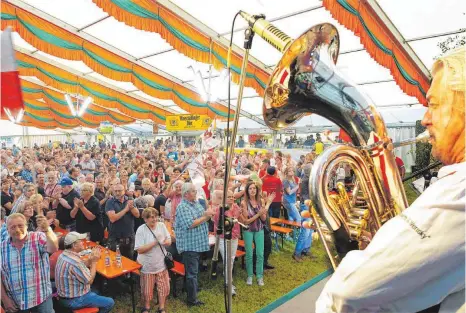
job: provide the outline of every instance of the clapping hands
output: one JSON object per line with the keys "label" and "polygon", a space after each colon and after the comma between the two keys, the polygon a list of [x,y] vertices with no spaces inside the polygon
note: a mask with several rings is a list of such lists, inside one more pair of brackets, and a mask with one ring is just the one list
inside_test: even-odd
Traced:
{"label": "clapping hands", "polygon": [[46,218],[46,217],[42,215],[38,215],[37,217],[36,215],[36,219],[37,229],[38,231],[47,232],[49,227],[49,223]]}
{"label": "clapping hands", "polygon": [[277,193],[273,192],[272,193],[268,195],[266,199],[267,199],[266,203],[269,204],[271,204],[275,198],[276,194]]}
{"label": "clapping hands", "polygon": [[82,206],[83,208],[83,201],[77,198],[74,198],[74,203],[75,207],[81,208]]}

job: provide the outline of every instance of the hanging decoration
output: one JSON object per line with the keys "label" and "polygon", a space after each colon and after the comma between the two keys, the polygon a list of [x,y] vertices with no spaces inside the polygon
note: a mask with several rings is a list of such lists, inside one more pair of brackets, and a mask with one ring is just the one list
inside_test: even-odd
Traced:
{"label": "hanging decoration", "polygon": [[[166,8],[162,5],[152,0],[92,0],[97,6],[117,20],[138,29],[157,33],[171,45],[174,49],[188,57],[203,63],[211,64],[219,71],[227,67],[227,63],[228,47],[213,40],[181,18],[177,14]],[[249,64],[247,70],[245,86],[254,88],[262,97],[270,74],[253,64]],[[238,84],[241,70],[242,56],[233,52],[231,56],[232,81]]]}
{"label": "hanging decoration", "polygon": [[336,20],[359,36],[362,44],[370,55],[381,65],[389,69],[399,87],[407,94],[416,97],[421,104],[427,105],[426,93],[430,85],[430,78],[425,76],[402,46],[387,27],[373,10],[368,2],[363,0],[323,0],[323,5],[331,14]]}
{"label": "hanging decoration", "polygon": [[[226,107],[218,103],[207,103],[195,92],[183,86],[113,53],[27,11],[6,2],[1,5],[1,28],[11,27],[27,42],[41,51],[63,59],[82,61],[93,70],[102,75],[114,80],[134,83],[137,88],[151,96],[162,99],[171,100],[187,112],[198,114],[206,114],[212,117],[217,115],[225,119],[228,115]],[[235,115],[232,110],[231,115]]]}

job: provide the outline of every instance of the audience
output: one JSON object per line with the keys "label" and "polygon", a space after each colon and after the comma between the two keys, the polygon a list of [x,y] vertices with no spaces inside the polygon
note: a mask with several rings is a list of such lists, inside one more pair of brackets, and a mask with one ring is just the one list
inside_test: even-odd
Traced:
{"label": "audience", "polygon": [[[218,226],[225,182],[224,173],[225,152],[212,149],[201,154],[193,146],[179,152],[176,143],[159,141],[152,145],[135,143],[111,149],[104,144],[82,147],[76,143],[20,149],[16,148],[16,156],[7,148],[1,149],[2,207],[4,214],[11,216],[1,225],[2,273],[2,302],[7,312],[22,311],[53,312],[50,277],[54,278],[61,305],[66,308],[98,307],[100,312],[110,312],[114,305],[114,300],[97,295],[91,290],[96,274],[97,260],[103,260],[103,253],[96,249],[86,256],[84,240],[87,236],[92,242],[105,243],[104,232],[108,231],[108,247],[114,251],[118,247],[123,257],[133,259],[137,252],[137,261],[142,265],[140,282],[143,312],[149,312],[154,289],[157,288],[158,312],[164,312],[170,288],[168,272],[164,262],[164,253],[168,250],[185,266],[187,301],[188,306],[199,306],[203,304],[198,297],[198,272],[207,266],[209,246],[209,227],[212,232]],[[303,177],[300,211],[305,209],[302,198],[309,197],[303,186],[310,179],[305,164],[298,163],[289,155],[278,152],[256,153],[245,150],[237,156],[227,187],[226,203],[230,209],[225,212],[227,218],[237,219],[250,227],[241,231],[239,224],[235,224],[232,231],[232,257],[230,261],[232,270],[239,239],[244,239],[246,253],[247,285],[252,285],[254,274],[259,285],[264,286],[264,269],[274,269],[268,262],[272,246],[270,224],[270,217],[280,217],[282,203],[286,217],[300,222],[297,199],[299,182],[294,176],[297,172]],[[297,262],[310,252],[313,229],[300,228],[294,256]],[[197,156],[201,158],[199,171],[204,177],[203,185],[192,179],[186,167]],[[51,257],[53,264],[49,264],[48,254],[57,250],[57,239],[51,228],[66,233],[62,238],[64,246]],[[218,241],[221,258],[226,258],[224,251],[225,242],[222,234]],[[26,258],[14,258],[22,250],[26,253]]]}

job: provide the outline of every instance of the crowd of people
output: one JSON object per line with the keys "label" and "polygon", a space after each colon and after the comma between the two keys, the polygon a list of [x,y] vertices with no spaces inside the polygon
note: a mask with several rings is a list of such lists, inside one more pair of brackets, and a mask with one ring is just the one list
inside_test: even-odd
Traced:
{"label": "crowd of people", "polygon": [[[199,270],[207,270],[210,247],[208,237],[217,228],[225,181],[225,153],[222,147],[199,152],[195,144],[182,150],[176,142],[159,140],[153,143],[115,146],[102,143],[90,146],[48,144],[41,147],[1,149],[2,200],[2,217],[19,217],[26,224],[21,242],[28,241],[29,233],[59,228],[67,232],[57,256],[52,255],[50,265],[46,255],[54,251],[44,249],[43,264],[53,276],[61,303],[64,307],[75,308],[83,303],[101,308],[101,312],[108,312],[114,304],[107,299],[89,291],[96,273],[92,266],[100,257],[101,251],[93,251],[87,262],[80,262],[79,253],[85,249],[79,244],[82,233],[88,239],[114,251],[118,248],[122,255],[142,264],[141,277],[142,305],[148,310],[156,285],[160,312],[164,311],[166,299],[170,291],[168,271],[163,261],[167,250],[185,265],[186,277],[187,303],[195,306],[204,304],[197,297]],[[246,256],[247,285],[252,285],[255,277],[259,286],[265,286],[264,271],[275,268],[269,262],[274,234],[271,230],[270,218],[282,218],[299,223],[310,221],[301,217],[302,210],[307,210],[304,201],[309,199],[309,182],[313,160],[325,149],[319,136],[313,145],[313,149],[296,160],[280,151],[251,152],[246,148],[240,153],[235,154],[225,201],[230,209],[225,213],[249,227],[241,230],[238,223],[233,227],[232,246],[235,252],[240,238],[244,240]],[[23,301],[27,290],[15,290],[23,278],[18,276],[3,280],[5,303],[20,310],[41,307],[42,303]],[[313,228],[301,227],[295,237],[296,245],[292,258],[296,262],[302,262],[303,258],[311,255]],[[187,169],[199,156],[205,184],[192,183]],[[338,180],[351,183],[353,173],[348,165],[341,165],[335,172],[332,189]],[[8,222],[4,222],[1,229],[2,247],[16,246]],[[14,260],[2,258],[2,271],[9,271],[11,261],[22,265],[23,259]],[[48,284],[43,284],[44,302],[50,294]],[[224,258],[224,240],[222,236],[219,250]],[[117,280],[118,286],[124,289],[124,282]],[[47,228],[37,222],[45,219]],[[74,273],[79,270],[79,275],[69,275],[70,269]],[[68,279],[64,287],[59,279],[64,279]],[[166,221],[173,231],[167,231]]]}
{"label": "crowd of people", "polygon": [[[8,311],[49,308],[52,286],[57,289],[61,306],[75,309],[77,305],[96,306],[106,313],[113,305],[111,299],[100,296],[89,289],[95,277],[95,264],[102,252],[96,249],[85,262],[80,260],[79,253],[85,250],[81,243],[83,236],[114,251],[118,248],[122,255],[142,264],[141,275],[142,304],[149,310],[155,284],[161,313],[170,290],[168,271],[163,261],[165,251],[170,251],[174,257],[185,265],[187,298],[188,305],[202,305],[197,296],[197,280],[199,269],[206,270],[210,247],[208,237],[218,224],[219,209],[223,200],[225,153],[222,148],[201,152],[192,146],[181,151],[175,142],[168,141],[162,142],[126,145],[117,150],[102,144],[86,147],[66,145],[47,145],[21,149],[15,146],[1,150],[2,225],[1,230],[2,248],[22,252],[17,258],[4,253],[2,257],[3,288],[2,302]],[[280,152],[251,153],[246,149],[235,157],[231,178],[229,182],[226,202],[231,209],[227,211],[227,216],[233,217],[250,227],[241,231],[238,223],[233,230],[233,249],[237,247],[239,238],[245,239],[247,284],[251,285],[255,275],[258,285],[264,286],[264,269],[274,269],[269,262],[272,245],[269,217],[280,217],[281,208],[286,219],[301,222],[300,211],[306,209],[303,203],[309,193],[307,185],[314,153],[304,154],[299,162]],[[310,254],[313,230],[302,228],[293,259],[300,263],[303,257]],[[202,169],[205,179],[203,187],[192,183],[186,168],[200,153],[202,157]],[[24,254],[30,256],[33,252],[39,254],[40,267],[22,268],[30,260],[19,257]],[[68,234],[58,241],[54,228],[64,229]],[[31,299],[32,289],[40,287],[40,293]],[[40,277],[41,285],[26,277]],[[169,232],[164,222],[169,222],[174,232]],[[222,258],[224,241],[220,239]],[[15,266],[19,271],[10,271]]]}

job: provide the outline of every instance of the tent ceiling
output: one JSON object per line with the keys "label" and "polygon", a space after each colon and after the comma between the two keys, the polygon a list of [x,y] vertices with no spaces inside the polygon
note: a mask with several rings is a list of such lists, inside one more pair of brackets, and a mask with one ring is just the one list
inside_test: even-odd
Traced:
{"label": "tent ceiling", "polygon": [[[399,121],[411,121],[421,118],[424,108],[404,106],[418,103],[418,99],[405,95],[394,81],[389,71],[375,62],[363,48],[358,37],[342,26],[323,8],[320,0],[303,1],[299,0],[288,0],[285,6],[282,0],[245,0],[227,1],[205,0],[200,1],[184,0],[171,0],[174,4],[229,41],[232,18],[239,9],[251,13],[265,13],[268,20],[274,20],[274,24],[292,37],[296,37],[313,25],[324,22],[333,23],[340,33],[341,51],[337,66],[344,74],[361,86],[378,107],[387,106],[383,111],[384,118],[390,119],[392,115]],[[187,82],[192,85],[193,73],[188,67],[192,65],[199,69],[204,77],[208,77],[209,65],[197,62],[172,49],[170,45],[156,33],[139,30],[119,22],[104,12],[90,0],[22,0],[27,4],[79,29],[83,35],[92,36],[127,54],[134,60],[139,60],[168,74],[183,82]],[[437,46],[438,42],[447,37],[422,38],[444,33],[451,33],[465,27],[464,17],[465,7],[464,1],[460,0],[443,1],[437,0],[379,0],[378,3],[410,46],[428,69],[432,64],[434,59],[441,51]],[[65,60],[37,51],[38,55],[44,56],[66,66],[146,99],[156,102],[178,113],[186,113],[171,100],[157,99],[141,91],[131,83],[112,80],[95,72],[82,62]],[[281,54],[256,35],[251,53],[257,59],[272,68],[280,60]],[[260,116],[262,108],[262,101],[255,90],[251,88],[244,88],[243,110],[253,115]],[[238,17],[234,34],[234,43],[241,47],[244,35],[243,30],[246,25],[242,19]],[[33,51],[37,50],[15,34],[14,39],[15,45]],[[218,93],[222,99],[227,99],[227,91],[226,87]],[[232,98],[236,99],[238,86],[232,84]],[[218,76],[218,72],[213,69],[212,76]],[[241,118],[241,123],[246,123],[247,118]],[[232,100],[232,105],[236,105],[236,100]],[[422,14],[418,11],[422,6]]]}

